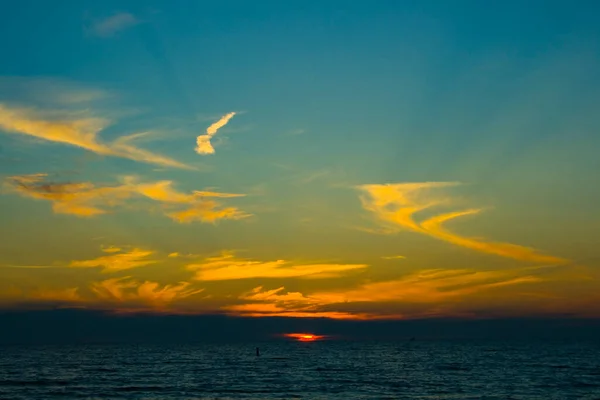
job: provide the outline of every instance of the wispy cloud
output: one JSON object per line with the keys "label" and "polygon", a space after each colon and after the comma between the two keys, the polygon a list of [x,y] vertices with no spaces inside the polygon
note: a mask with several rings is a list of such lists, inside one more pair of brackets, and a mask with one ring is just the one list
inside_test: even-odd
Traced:
{"label": "wispy cloud", "polygon": [[543,280],[531,270],[482,271],[463,269],[431,269],[418,271],[396,280],[365,284],[355,289],[317,293],[313,296],[324,303],[367,302],[386,302],[433,303],[446,300],[450,298],[465,296],[483,290],[498,287],[529,283],[539,282]]}
{"label": "wispy cloud", "polygon": [[52,142],[66,144],[84,149],[99,155],[126,158],[136,161],[168,167],[187,169],[193,168],[176,160],[136,147],[132,143],[140,134],[127,135],[117,139],[111,143],[101,143],[98,138],[98,133],[111,124],[110,120],[103,118],[86,116],[82,113],[64,112],[42,112],[38,110],[8,106],[0,103],[0,129],[13,133],[21,134]]}
{"label": "wispy cloud", "polygon": [[231,112],[222,117],[216,122],[210,125],[207,129],[205,134],[197,137],[197,145],[195,151],[199,154],[203,155],[210,154],[214,154],[215,150],[211,142],[211,138],[216,134],[218,130],[226,125],[229,121],[237,113]]}
{"label": "wispy cloud", "polygon": [[481,209],[472,209],[441,214],[419,222],[414,218],[417,213],[442,205],[452,204],[452,198],[430,193],[434,189],[445,188],[460,185],[456,182],[423,182],[420,183],[376,184],[362,185],[357,188],[365,194],[361,198],[363,207],[374,214],[384,224],[384,228],[390,233],[405,229],[420,233],[464,247],[483,252],[524,261],[544,263],[563,263],[568,260],[553,256],[541,254],[530,248],[507,243],[492,242],[461,236],[443,229],[442,224],[447,221],[463,216],[481,213]]}
{"label": "wispy cloud", "polygon": [[319,279],[337,277],[354,270],[364,269],[368,266],[364,264],[295,264],[289,261],[282,260],[270,261],[259,261],[236,258],[232,253],[225,253],[219,256],[207,258],[204,262],[188,265],[187,269],[196,272],[195,279],[203,281],[233,280],[255,278],[304,278]]}
{"label": "wispy cloud", "polygon": [[135,248],[129,251],[121,251],[121,249],[114,250],[114,248],[109,248],[109,255],[103,256],[90,260],[82,260],[72,261],[69,265],[70,267],[83,268],[90,268],[101,267],[104,273],[116,272],[144,266],[158,262],[157,260],[148,259],[154,253],[151,251]]}
{"label": "wispy cloud", "polygon": [[68,80],[50,77],[32,77],[10,76],[0,76],[0,103],[6,101],[11,101],[31,103],[39,105],[65,106],[86,105],[113,97],[113,94],[101,89],[93,88]]}
{"label": "wispy cloud", "polygon": [[395,255],[391,256],[383,256],[380,258],[387,260],[405,259],[406,259],[406,257],[401,255]]}
{"label": "wispy cloud", "polygon": [[150,281],[138,281],[128,276],[126,277],[109,279],[91,284],[91,290],[101,299],[111,302],[149,305],[158,309],[163,308],[174,302],[202,292],[204,289],[196,289],[190,288],[191,284],[188,282],[179,282],[178,284],[161,286],[159,283]]}
{"label": "wispy cloud", "polygon": [[161,209],[165,215],[177,222],[184,223],[196,221],[212,223],[222,219],[241,219],[250,216],[235,207],[223,207],[215,198],[226,198],[239,197],[244,195],[203,191],[188,193],[180,192],[174,189],[172,181],[140,182],[133,176],[127,176],[121,179],[121,183],[110,186],[96,185],[90,182],[74,183],[62,183],[46,182],[46,174],[36,174],[10,177],[5,180],[5,186],[8,190],[29,198],[51,201],[53,212],[88,217],[103,214],[124,206],[126,202],[137,199],[154,201],[162,205]]}
{"label": "wispy cloud", "polygon": [[283,133],[283,136],[295,136],[300,135],[306,132],[304,129],[293,129]]}
{"label": "wispy cloud", "polygon": [[[324,317],[347,319],[369,319],[387,317],[400,318],[404,316],[413,317],[430,313],[441,302],[463,300],[476,293],[497,288],[541,282],[543,279],[535,274],[535,270],[481,271],[463,269],[450,270],[433,269],[417,271],[395,280],[363,284],[355,288],[316,292],[308,295],[298,292],[286,292],[284,287],[268,290],[260,286],[237,297],[244,303],[225,306],[225,310],[236,315],[259,316]],[[387,309],[394,308],[393,303],[406,309],[406,314],[395,312],[390,314],[383,311],[380,304],[385,304]],[[366,304],[380,305],[375,307],[375,312],[357,311],[362,307],[367,309]],[[426,307],[415,306],[421,304]]]}
{"label": "wispy cloud", "polygon": [[104,247],[103,246],[102,251],[108,253],[112,253],[121,252],[122,250],[121,248],[114,246],[107,246],[109,247]]}
{"label": "wispy cloud", "polygon": [[113,36],[117,33],[133,26],[140,24],[142,22],[137,17],[130,13],[126,12],[120,12],[105,18],[101,19],[95,21],[90,28],[90,32],[95,35],[101,37],[108,37]]}

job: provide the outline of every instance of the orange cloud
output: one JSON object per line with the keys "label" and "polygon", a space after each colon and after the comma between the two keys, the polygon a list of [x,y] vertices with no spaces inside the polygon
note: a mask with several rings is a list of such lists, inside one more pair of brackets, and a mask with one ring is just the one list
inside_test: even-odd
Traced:
{"label": "orange cloud", "polygon": [[195,279],[203,281],[234,280],[238,279],[261,278],[313,278],[315,279],[336,277],[350,271],[367,268],[366,264],[305,264],[295,265],[288,261],[283,260],[269,261],[265,262],[261,261],[248,260],[236,258],[233,254],[226,253],[220,256],[208,258],[202,263],[188,265],[187,269],[196,272]]}
{"label": "orange cloud", "polygon": [[285,294],[279,294],[286,289],[283,287],[268,291],[263,291],[263,288],[259,286],[251,291],[243,294],[238,298],[249,303],[230,305],[222,307],[223,310],[232,315],[257,317],[274,316],[279,316],[305,318],[315,318],[354,319],[357,317],[351,313],[332,311],[321,311],[317,308],[322,305],[316,300],[305,296],[298,292],[289,292]]}
{"label": "orange cloud", "polygon": [[221,128],[226,125],[229,121],[237,113],[231,112],[222,117],[216,122],[210,125],[206,130],[206,134],[197,137],[196,153],[203,155],[210,154],[214,154],[215,152],[214,148],[211,143],[211,139],[217,132]]}
{"label": "orange cloud", "polygon": [[102,272],[109,273],[135,268],[158,262],[155,260],[151,260],[147,258],[153,254],[153,252],[135,248],[130,251],[123,252],[119,249],[109,248],[108,252],[112,254],[89,260],[72,261],[69,265],[70,267],[83,268],[88,268],[103,267]]}
{"label": "orange cloud", "polygon": [[34,175],[14,176],[6,179],[5,184],[8,189],[26,197],[50,201],[55,213],[71,214],[84,217],[89,217],[106,213],[117,207],[123,206],[126,201],[136,198],[148,199],[159,203],[163,206],[164,214],[175,221],[182,223],[197,221],[212,223],[222,219],[241,219],[251,216],[235,207],[228,207],[222,208],[220,203],[212,199],[221,197],[226,198],[240,197],[245,195],[202,191],[189,193],[177,192],[173,187],[173,181],[160,181],[148,183],[141,183],[134,177],[128,176],[123,178],[121,184],[110,186],[97,186],[90,182],[78,183],[48,183],[44,182],[46,174],[35,174]]}
{"label": "orange cloud", "polygon": [[466,296],[496,288],[531,283],[541,282],[543,279],[532,273],[535,269],[500,271],[452,270],[432,269],[412,273],[402,278],[390,281],[367,283],[355,288],[330,291],[315,292],[308,295],[298,292],[285,292],[284,286],[266,291],[261,285],[237,297],[245,303],[222,307],[228,312],[236,315],[257,316],[324,317],[343,319],[356,319],[401,318],[406,315],[381,313],[381,310],[372,312],[344,311],[344,309],[352,309],[353,305],[364,304],[400,304],[408,305],[423,304],[427,305],[425,310],[407,312],[412,316],[428,314],[439,305],[455,300],[464,300]]}
{"label": "orange cloud", "polygon": [[162,286],[156,282],[147,281],[141,282],[135,280],[130,277],[122,277],[92,283],[91,289],[100,299],[120,303],[139,303],[157,308],[161,308],[165,307],[171,303],[202,292],[205,289],[192,289],[189,282],[181,282],[175,285],[166,285]]}
{"label": "orange cloud", "polygon": [[463,269],[448,270],[440,269],[432,269],[415,272],[397,280],[371,283],[367,283],[355,289],[316,293],[310,297],[326,304],[353,302],[391,302],[428,303],[435,303],[447,300],[451,298],[460,297],[484,290],[497,287],[528,283],[541,282],[541,278],[532,274],[523,275],[523,270],[495,271],[479,271]]}
{"label": "orange cloud", "polygon": [[112,143],[103,143],[98,140],[98,133],[110,125],[110,121],[104,118],[86,117],[80,114],[49,112],[45,113],[31,109],[10,107],[0,103],[0,129],[13,133],[28,135],[43,140],[75,146],[90,151],[99,155],[119,157],[147,163],[176,168],[193,169],[189,166],[175,160],[136,147],[131,144],[132,140],[139,137],[139,133],[119,138]]}
{"label": "orange cloud", "polygon": [[459,185],[457,182],[424,182],[420,183],[376,184],[364,185],[357,187],[365,194],[361,197],[362,207],[373,213],[383,223],[387,232],[396,232],[402,229],[406,229],[423,234],[464,247],[483,252],[524,261],[544,263],[563,263],[568,260],[553,256],[541,254],[530,248],[506,243],[490,242],[461,236],[443,229],[442,224],[447,221],[462,216],[476,214],[482,210],[472,209],[438,215],[421,222],[415,220],[415,214],[434,207],[451,203],[451,198],[431,195],[431,190]]}

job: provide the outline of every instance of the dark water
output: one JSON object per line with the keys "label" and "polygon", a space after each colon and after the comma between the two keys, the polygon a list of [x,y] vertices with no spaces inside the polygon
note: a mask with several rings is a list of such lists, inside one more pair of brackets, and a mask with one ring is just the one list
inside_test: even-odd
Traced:
{"label": "dark water", "polygon": [[255,344],[217,345],[83,345],[61,346],[0,346],[0,399],[295,399],[600,399],[600,345],[591,343],[411,342],[392,343],[327,341],[310,343],[284,342],[260,343],[261,357],[255,357]]}

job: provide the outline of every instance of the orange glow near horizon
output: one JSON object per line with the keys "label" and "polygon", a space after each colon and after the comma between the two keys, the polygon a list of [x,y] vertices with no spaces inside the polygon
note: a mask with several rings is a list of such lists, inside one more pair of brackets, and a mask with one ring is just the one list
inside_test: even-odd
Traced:
{"label": "orange glow near horizon", "polygon": [[317,335],[309,333],[287,333],[282,335],[285,337],[295,339],[295,340],[305,342],[309,342],[321,340],[325,339],[327,337],[324,335]]}

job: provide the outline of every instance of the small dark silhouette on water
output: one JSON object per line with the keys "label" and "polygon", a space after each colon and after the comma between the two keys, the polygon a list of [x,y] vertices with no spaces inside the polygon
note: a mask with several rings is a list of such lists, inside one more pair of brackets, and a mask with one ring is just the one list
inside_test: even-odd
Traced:
{"label": "small dark silhouette on water", "polygon": [[256,355],[257,357],[260,356],[260,352],[258,347],[256,347]]}

